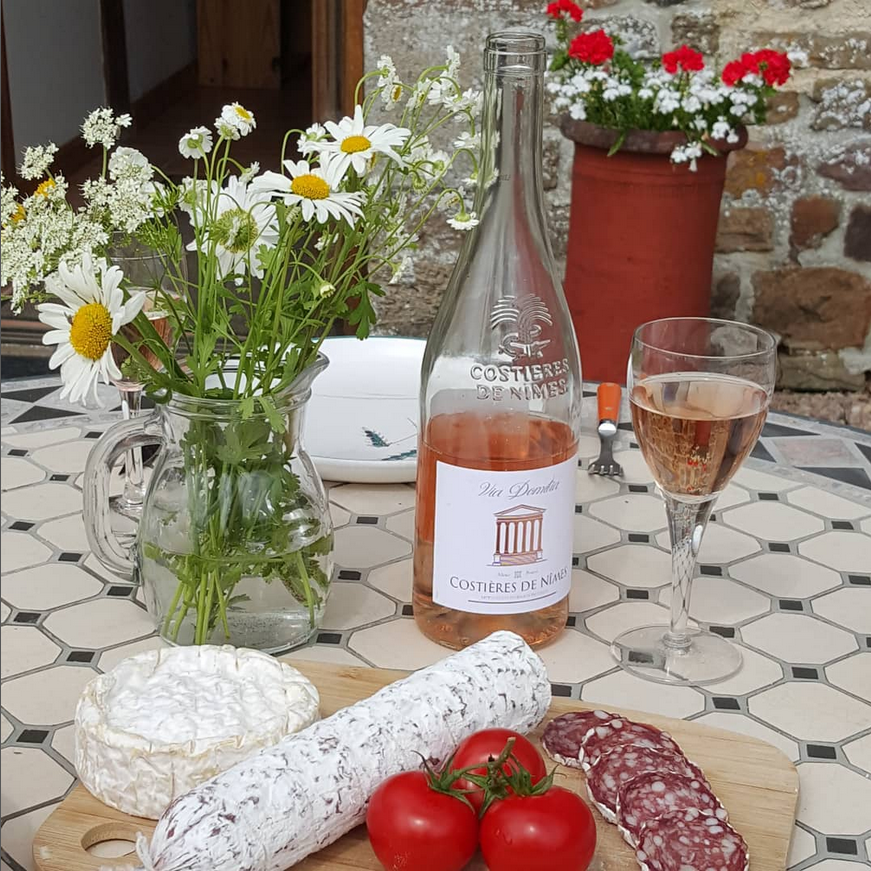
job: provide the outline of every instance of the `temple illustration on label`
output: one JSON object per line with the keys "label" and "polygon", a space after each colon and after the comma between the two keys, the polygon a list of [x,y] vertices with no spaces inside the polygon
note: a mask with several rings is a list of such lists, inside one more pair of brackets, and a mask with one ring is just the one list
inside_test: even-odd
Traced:
{"label": "temple illustration on label", "polygon": [[493,514],[496,520],[496,541],[493,566],[513,566],[537,563],[543,560],[542,539],[542,528],[545,509],[523,504]]}
{"label": "temple illustration on label", "polygon": [[491,328],[504,324],[515,327],[515,331],[504,334],[499,350],[513,359],[530,358],[541,358],[545,347],[550,344],[551,339],[538,339],[542,332],[540,324],[553,325],[553,320],[545,302],[536,296],[529,295],[519,298],[513,296],[503,297],[496,302],[491,315]]}

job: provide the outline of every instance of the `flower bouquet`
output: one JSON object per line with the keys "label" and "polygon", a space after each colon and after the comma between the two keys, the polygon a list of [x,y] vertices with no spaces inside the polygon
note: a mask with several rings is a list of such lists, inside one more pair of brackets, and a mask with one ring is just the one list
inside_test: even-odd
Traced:
{"label": "flower bouquet", "polygon": [[[119,375],[111,345],[123,347],[130,376],[143,383],[157,404],[155,416],[115,424],[97,445],[89,461],[84,483],[86,524],[93,550],[108,566],[139,578],[162,635],[174,643],[227,643],[275,651],[305,641],[319,625],[331,581],[332,529],[324,489],[300,441],[302,418],[313,379],[326,363],[319,347],[341,319],[365,339],[377,319],[372,301],[407,267],[421,227],[440,210],[458,230],[474,226],[477,217],[466,208],[463,189],[449,185],[445,175],[460,155],[468,157],[474,179],[478,95],[457,86],[459,57],[450,49],[446,64],[427,69],[412,83],[401,82],[388,56],[359,83],[353,116],[286,134],[277,172],[242,166],[232,157],[233,142],[256,131],[256,118],[238,102],[225,106],[212,127],[195,127],[179,141],[180,153],[191,160],[191,175],[177,185],[137,151],[115,145],[129,118],[98,109],[82,126],[86,143],[103,147],[103,174],[83,186],[83,206],[70,207],[63,178],[49,172],[55,147],[28,149],[21,171],[26,178],[44,179],[33,194],[22,199],[10,185],[2,187],[3,284],[11,286],[15,308],[31,300],[50,329],[43,341],[57,347],[51,359],[71,400],[98,399],[96,384]],[[110,468],[123,452],[154,442],[163,445],[147,494],[132,562],[112,534],[106,509]],[[153,288],[133,289],[122,270],[105,259],[108,245],[121,233],[150,248],[173,279]],[[457,126],[455,147],[450,154],[433,149],[430,134],[450,123]],[[374,116],[392,114],[395,122],[375,123]],[[288,153],[294,136],[299,160]],[[155,328],[155,312],[169,328]]]}

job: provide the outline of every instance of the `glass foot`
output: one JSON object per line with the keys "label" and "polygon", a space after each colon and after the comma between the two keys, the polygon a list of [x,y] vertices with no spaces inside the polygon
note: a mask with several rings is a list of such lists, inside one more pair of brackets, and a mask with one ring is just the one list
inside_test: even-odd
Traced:
{"label": "glass foot", "polygon": [[686,632],[690,642],[686,648],[675,648],[664,643],[665,636],[669,629],[667,625],[651,625],[630,630],[620,635],[612,642],[611,651],[614,657],[625,670],[644,679],[671,685],[699,685],[718,682],[727,678],[739,671],[742,665],[742,655],[738,648],[723,638],[704,630],[690,629]]}

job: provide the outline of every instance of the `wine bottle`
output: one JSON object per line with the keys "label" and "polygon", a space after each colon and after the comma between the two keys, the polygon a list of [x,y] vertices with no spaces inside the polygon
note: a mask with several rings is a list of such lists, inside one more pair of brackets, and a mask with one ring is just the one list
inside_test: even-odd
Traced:
{"label": "wine bottle", "polygon": [[532,31],[504,31],[488,36],[484,57],[484,103],[476,210],[481,222],[468,233],[432,328],[422,365],[421,414],[417,487],[413,604],[416,624],[429,639],[459,649],[499,629],[511,629],[535,646],[551,641],[565,627],[571,578],[576,457],[582,394],[579,353],[570,315],[554,266],[544,211],[542,171],[543,77],[547,59],[544,39]]}

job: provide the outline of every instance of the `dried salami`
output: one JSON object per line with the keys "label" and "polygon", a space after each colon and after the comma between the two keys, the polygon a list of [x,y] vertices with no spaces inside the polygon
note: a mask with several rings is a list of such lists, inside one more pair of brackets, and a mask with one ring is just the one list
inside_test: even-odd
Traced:
{"label": "dried salami", "polygon": [[704,778],[698,774],[675,773],[667,770],[656,770],[639,775],[626,782],[619,788],[617,798],[617,824],[625,839],[633,846],[637,845],[641,830],[645,823],[676,812],[691,809],[699,810],[704,816],[712,816],[721,821],[727,821],[728,815]]}
{"label": "dried salami", "polygon": [[542,745],[547,754],[558,763],[571,767],[581,768],[579,756],[583,739],[591,729],[598,725],[613,719],[614,715],[604,710],[568,712],[553,719],[547,724],[542,736]]}
{"label": "dried salami", "polygon": [[619,790],[627,783],[642,774],[649,772],[669,772],[694,777],[703,777],[699,769],[687,760],[679,750],[667,749],[653,749],[645,746],[623,745],[601,755],[587,773],[587,789],[591,799],[606,820],[614,823],[618,817],[616,811]]}
{"label": "dried salami", "polygon": [[631,744],[664,751],[669,750],[682,755],[680,748],[668,733],[648,724],[634,722],[620,717],[614,718],[597,726],[588,733],[582,743],[580,758],[583,769],[588,770],[605,753],[617,747]]}
{"label": "dried salami", "polygon": [[688,809],[652,820],[642,827],[637,846],[636,856],[642,871],[749,871],[749,853],[745,840],[728,823],[710,815],[705,815],[696,809]]}

